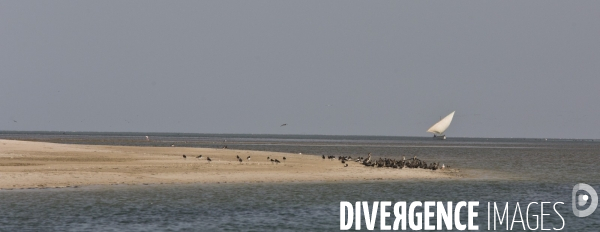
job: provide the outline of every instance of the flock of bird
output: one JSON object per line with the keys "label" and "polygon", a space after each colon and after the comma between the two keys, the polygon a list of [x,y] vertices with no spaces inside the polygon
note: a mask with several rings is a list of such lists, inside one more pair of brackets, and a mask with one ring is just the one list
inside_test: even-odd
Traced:
{"label": "flock of bird", "polygon": [[[361,157],[354,159],[350,156],[328,156],[322,155],[322,159],[337,160],[344,164],[344,167],[348,167],[348,163],[353,161],[361,164],[368,167],[384,167],[401,169],[406,168],[417,168],[434,170],[441,169],[446,169],[446,165],[434,162],[429,164],[426,162],[417,158],[416,156],[407,160],[404,155],[401,160],[392,159],[386,158],[380,158],[376,160],[372,159],[371,153],[369,153],[367,158]],[[277,159],[274,159],[270,157],[267,157],[267,160],[274,164],[278,164],[282,162]],[[236,155],[236,158],[239,163],[243,163],[243,159],[238,155]],[[213,160],[209,157],[206,157],[206,159],[209,163]],[[200,160],[204,155],[199,155],[195,157]],[[251,160],[251,156],[247,156],[246,159],[248,162]],[[183,158],[187,160],[187,156],[184,153]],[[284,155],[283,160],[285,162],[287,158]]]}
{"label": "flock of bird", "polygon": [[[200,160],[203,156],[204,155],[198,155],[196,158]],[[208,157],[205,159],[209,162],[210,162],[213,160],[209,157]],[[187,159],[187,157],[184,153],[183,155],[183,158],[186,159]],[[238,157],[239,159],[239,156]],[[249,160],[249,157],[248,158]]]}
{"label": "flock of bird", "polygon": [[[380,158],[377,160],[372,159],[371,153],[369,153],[367,158],[361,157],[354,159],[350,156],[338,156],[337,159],[343,163],[344,167],[348,167],[348,162],[354,161],[368,167],[381,167],[396,168],[400,169],[405,168],[418,168],[434,170],[440,169],[444,169],[447,167],[443,164],[437,163],[436,162],[428,164],[428,163],[424,161],[419,159],[415,156],[407,160],[404,155],[401,160],[392,159],[384,158]],[[327,156],[327,159],[331,160],[335,160],[337,156]],[[326,159],[326,155],[322,155],[322,159]]]}
{"label": "flock of bird", "polygon": [[[277,159],[272,159],[271,157],[267,157],[267,160],[270,160],[272,164],[278,164],[282,162]],[[242,163],[243,161],[243,159],[238,155],[236,155],[236,158],[239,163]],[[206,159],[209,163],[213,160],[211,158],[207,156]],[[203,155],[199,155],[195,157],[200,160],[201,158],[202,160]],[[251,160],[251,156],[247,156],[246,158],[248,162]],[[187,156],[184,154],[182,155],[183,159],[187,159]],[[288,159],[284,156],[283,159],[284,162]]]}

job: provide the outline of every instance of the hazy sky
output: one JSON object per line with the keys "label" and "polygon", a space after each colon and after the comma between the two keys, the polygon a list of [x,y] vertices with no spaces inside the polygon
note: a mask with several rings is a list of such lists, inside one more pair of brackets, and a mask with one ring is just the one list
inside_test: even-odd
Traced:
{"label": "hazy sky", "polygon": [[0,130],[178,132],[431,136],[426,130],[442,116],[456,110],[454,120],[446,135],[459,137],[600,138],[600,1],[263,1],[0,1]]}

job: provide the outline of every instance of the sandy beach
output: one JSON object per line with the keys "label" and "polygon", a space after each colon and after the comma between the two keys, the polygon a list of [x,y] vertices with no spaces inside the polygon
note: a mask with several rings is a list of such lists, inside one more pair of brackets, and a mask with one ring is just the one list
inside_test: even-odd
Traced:
{"label": "sandy beach", "polygon": [[[91,185],[126,184],[206,183],[245,183],[278,182],[329,181],[394,180],[409,179],[437,179],[460,178],[458,170],[391,169],[366,167],[358,163],[350,162],[348,167],[344,167],[339,161],[324,160],[320,157],[313,155],[255,151],[203,148],[104,146],[92,145],[77,145],[8,140],[0,140],[0,189],[71,187]],[[281,164],[273,164],[267,157],[280,159]],[[244,158],[241,163],[237,160],[236,155]],[[202,159],[196,159],[197,155],[202,155]],[[210,157],[212,161],[207,161],[205,157]],[[188,158],[183,158],[184,153]],[[251,160],[246,160],[249,155]]]}

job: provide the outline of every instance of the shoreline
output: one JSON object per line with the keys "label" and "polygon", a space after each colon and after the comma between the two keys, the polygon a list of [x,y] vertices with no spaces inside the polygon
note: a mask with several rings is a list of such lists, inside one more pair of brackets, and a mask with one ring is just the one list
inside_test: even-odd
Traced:
{"label": "shoreline", "polygon": [[[318,156],[275,152],[203,148],[175,147],[141,147],[61,144],[12,140],[0,140],[0,189],[15,189],[76,187],[99,185],[139,185],[162,184],[221,183],[264,183],[297,182],[358,182],[363,181],[433,179],[438,180],[463,178],[460,171],[452,169],[440,170],[375,168],[367,167],[355,162],[348,162],[349,166],[345,167],[338,161],[324,160]],[[281,163],[273,164],[267,157],[280,159]],[[235,157],[239,155],[242,159],[241,164]],[[211,157],[212,162],[207,161],[205,157]],[[197,155],[202,155],[202,159],[196,159]],[[248,162],[247,156],[252,157]],[[184,153],[188,158],[183,158]]]}

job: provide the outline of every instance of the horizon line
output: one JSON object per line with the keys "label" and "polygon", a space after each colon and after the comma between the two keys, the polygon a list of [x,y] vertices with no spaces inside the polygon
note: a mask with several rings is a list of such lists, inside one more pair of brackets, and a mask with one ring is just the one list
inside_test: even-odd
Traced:
{"label": "horizon line", "polygon": [[[144,133],[151,134],[189,134],[224,135],[261,135],[265,136],[274,135],[302,136],[341,136],[358,137],[362,136],[375,137],[397,137],[428,138],[432,136],[396,135],[363,135],[353,134],[349,135],[333,134],[284,134],[262,133],[220,133],[208,132],[204,133],[198,132],[148,132],[130,131],[126,132],[122,131],[60,131],[28,130],[21,131],[13,130],[0,130],[0,134],[5,133],[74,133],[105,133],[112,134],[121,133],[144,134]],[[587,140],[596,141],[600,139],[594,138],[554,138],[548,137],[544,138],[534,137],[479,137],[457,136],[448,136],[448,138],[473,139],[526,139],[549,140]]]}

